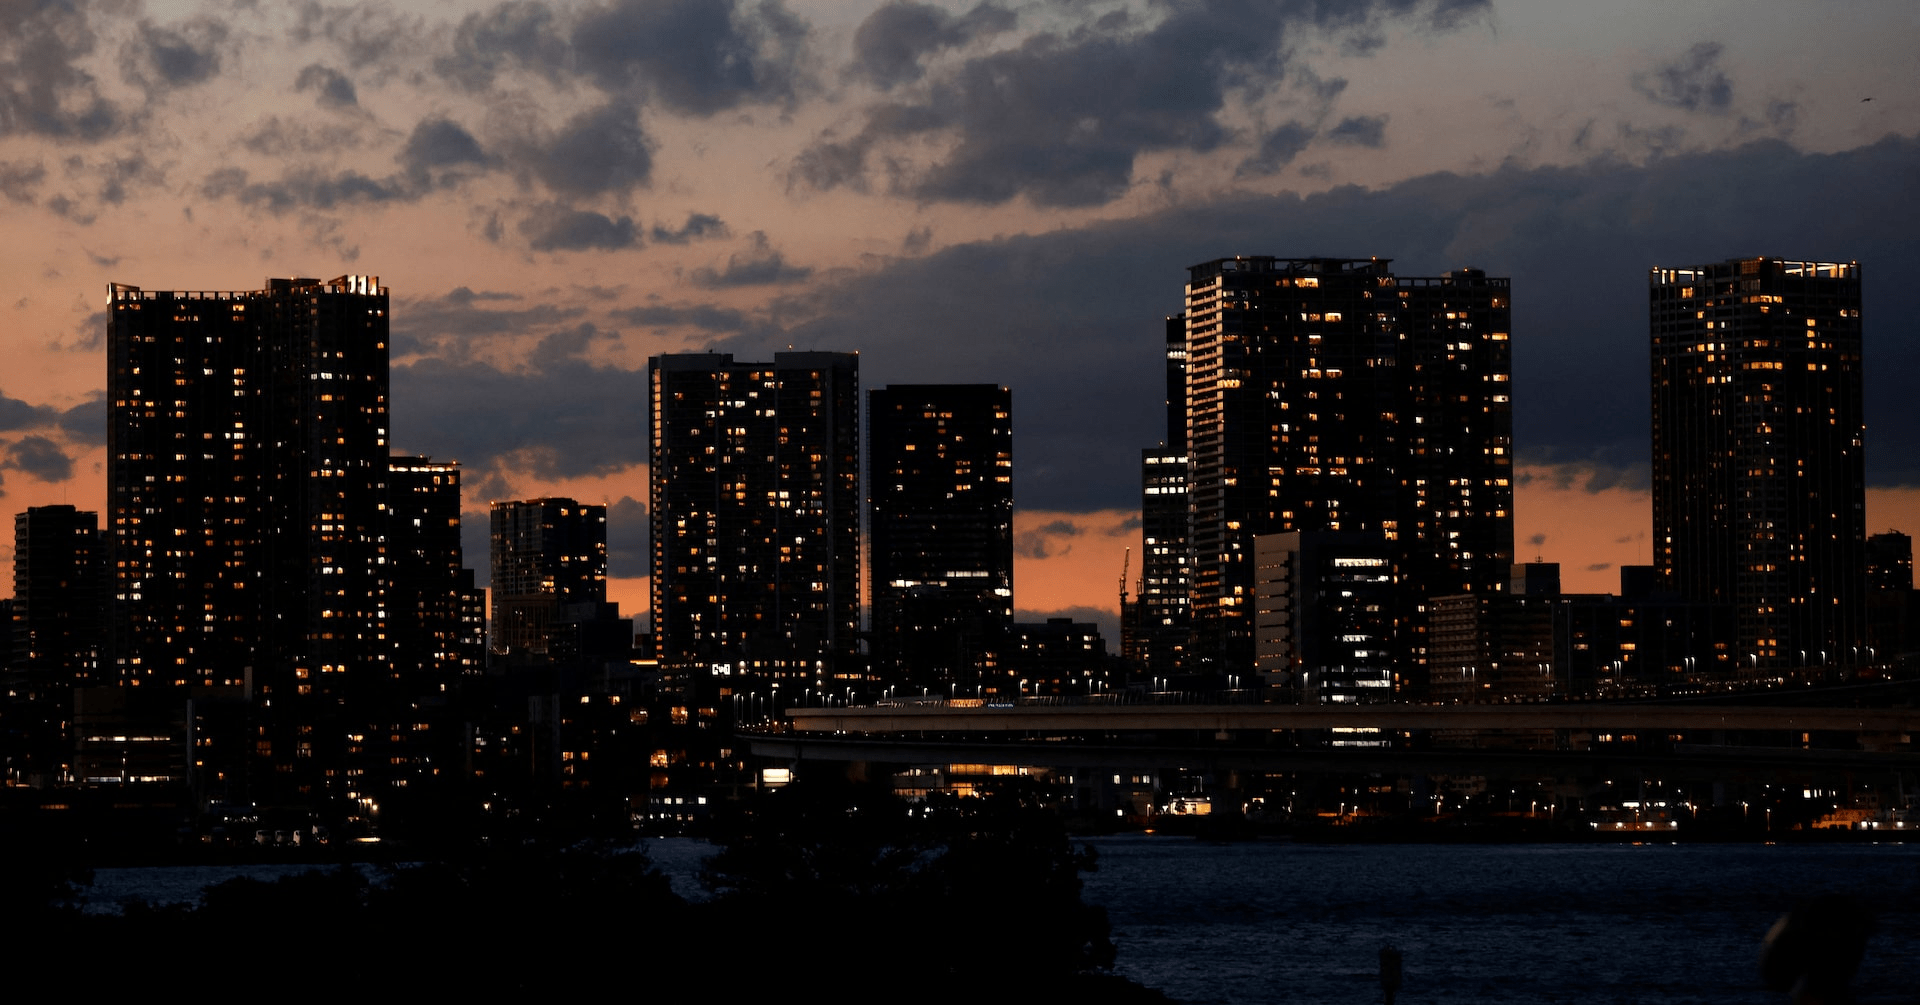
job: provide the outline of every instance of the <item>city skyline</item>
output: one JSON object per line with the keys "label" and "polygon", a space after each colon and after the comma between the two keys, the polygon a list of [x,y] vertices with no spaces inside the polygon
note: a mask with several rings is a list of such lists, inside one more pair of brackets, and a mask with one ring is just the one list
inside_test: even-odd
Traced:
{"label": "city skyline", "polygon": [[[1571,588],[1605,588],[1620,564],[1651,562],[1642,275],[1655,264],[1760,255],[1863,263],[1868,532],[1920,527],[1920,437],[1900,410],[1901,388],[1920,377],[1894,279],[1920,265],[1906,183],[1920,167],[1915,13],[1893,4],[1758,19],[1739,6],[1591,10],[1571,5],[1357,6],[1318,24],[1281,8],[1202,4],[1038,8],[614,3],[523,9],[474,3],[435,21],[379,8],[239,11],[187,4],[17,12],[0,55],[24,86],[0,100],[0,228],[5,228],[9,372],[0,385],[0,493],[14,512],[53,502],[104,512],[104,286],[118,280],[151,289],[254,288],[262,276],[378,272],[394,292],[394,450],[463,462],[467,564],[479,565],[489,500],[568,496],[609,506],[610,594],[630,614],[645,610],[645,358],[709,348],[757,359],[787,347],[862,352],[867,387],[936,380],[1001,383],[1022,399],[1015,525],[1018,617],[1112,609],[1122,548],[1138,545],[1138,449],[1159,437],[1160,318],[1181,308],[1169,275],[1221,255],[1378,255],[1419,276],[1470,266],[1513,279],[1517,559],[1560,560]],[[903,133],[888,109],[917,114],[930,130]],[[645,38],[675,38],[686,58],[670,59]]]}

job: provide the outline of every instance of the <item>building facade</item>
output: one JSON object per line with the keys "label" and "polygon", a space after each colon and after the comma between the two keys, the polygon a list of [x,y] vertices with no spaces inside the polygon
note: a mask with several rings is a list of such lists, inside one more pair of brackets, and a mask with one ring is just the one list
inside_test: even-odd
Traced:
{"label": "building facade", "polygon": [[1395,690],[1418,693],[1423,687],[1425,601],[1433,595],[1504,591],[1512,558],[1511,408],[1508,282],[1469,268],[1433,278],[1396,277],[1385,259],[1295,259],[1246,257],[1205,262],[1189,269],[1184,320],[1193,637],[1196,654],[1227,668],[1250,669],[1255,659],[1253,538],[1257,535],[1320,531],[1376,535],[1393,546],[1403,599],[1391,658],[1410,667]]}
{"label": "building facade", "polygon": [[350,683],[387,677],[385,540],[388,467],[388,293],[375,276],[344,276],[333,280],[273,279],[264,290],[233,292],[160,292],[114,283],[108,307],[108,547],[115,615],[110,637],[114,675],[120,683],[150,686],[243,685],[260,699],[295,704],[341,700]]}
{"label": "building facade", "polygon": [[1011,395],[1007,388],[991,384],[965,385],[893,385],[868,392],[868,439],[871,648],[875,672],[890,680],[944,682],[982,675],[1013,620],[1013,513]]}
{"label": "building facade", "polygon": [[8,781],[42,785],[67,778],[71,762],[73,698],[75,691],[101,684],[107,588],[103,546],[97,514],[67,505],[30,507],[15,516],[13,598],[7,606],[10,656],[0,667],[0,717],[9,736]]}
{"label": "building facade", "polygon": [[11,668],[22,679],[37,683],[35,689],[87,687],[102,683],[102,643],[106,621],[106,564],[98,514],[68,505],[30,507],[15,516]]}
{"label": "building facade", "polygon": [[657,655],[669,672],[741,674],[764,679],[822,680],[863,673],[858,665],[861,600],[858,356],[852,353],[784,352],[770,362],[738,362],[726,354],[671,354],[650,359],[651,610]]}
{"label": "building facade", "polygon": [[1273,696],[1305,703],[1390,701],[1400,689],[1399,638],[1404,578],[1398,566],[1399,549],[1382,534],[1359,531],[1297,531],[1257,536],[1253,545],[1256,575],[1252,606],[1256,633],[1256,668],[1261,689]]}
{"label": "building facade", "polygon": [[509,663],[545,660],[549,656],[564,608],[571,605],[605,603],[607,569],[606,506],[582,504],[570,498],[554,497],[523,501],[494,501],[490,510],[491,616],[491,650],[496,660]]}
{"label": "building facade", "polygon": [[392,672],[396,681],[416,691],[445,692],[455,677],[484,670],[486,647],[484,632],[475,632],[476,622],[484,626],[486,593],[475,586],[473,571],[465,566],[461,531],[461,485],[459,464],[422,457],[397,456],[390,459],[388,519],[389,581],[389,623],[394,652]]}
{"label": "building facade", "polygon": [[1744,673],[1763,675],[1802,667],[1856,663],[1865,660],[1864,441],[1861,365],[1860,270],[1857,263],[1796,262],[1762,257],[1650,271],[1653,505],[1655,564],[1662,587],[1694,602],[1734,604],[1738,660]]}

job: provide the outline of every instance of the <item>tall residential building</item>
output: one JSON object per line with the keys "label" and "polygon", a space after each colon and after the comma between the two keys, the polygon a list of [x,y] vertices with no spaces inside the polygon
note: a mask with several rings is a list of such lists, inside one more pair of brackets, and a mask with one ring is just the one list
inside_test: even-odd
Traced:
{"label": "tall residential building", "polygon": [[605,601],[607,572],[606,507],[557,497],[522,501],[495,501],[491,508],[491,541],[492,653],[507,662],[543,660],[549,655],[564,606]]}
{"label": "tall residential building", "polygon": [[1012,443],[1010,390],[994,384],[948,385],[894,385],[868,392],[870,598],[872,653],[876,671],[892,679],[943,682],[978,676],[1013,621]]}
{"label": "tall residential building", "polygon": [[1130,647],[1122,655],[1151,674],[1172,674],[1180,669],[1189,644],[1190,562],[1188,543],[1188,457],[1163,447],[1142,450],[1142,549],[1137,593],[1129,608],[1134,620],[1125,636]]}
{"label": "tall residential building", "polygon": [[1760,257],[1685,268],[1653,268],[1650,277],[1654,560],[1663,587],[1695,602],[1734,604],[1739,667],[1748,673],[1864,661],[1865,553],[1860,269],[1857,263],[1799,262]]}
{"label": "tall residential building", "polygon": [[349,689],[387,676],[388,293],[375,276],[344,276],[332,280],[272,279],[263,290],[231,292],[150,291],[113,283],[108,306],[108,548],[115,615],[110,636],[114,675],[121,684],[142,686],[241,685],[278,711],[337,705]]}
{"label": "tall residential building", "polygon": [[445,691],[454,676],[484,670],[486,640],[472,631],[476,619],[484,623],[485,591],[475,587],[473,571],[465,566],[461,530],[460,469],[458,463],[436,462],[426,457],[393,457],[390,461],[389,504],[389,627],[394,649],[393,674],[400,679],[413,678],[419,686],[412,690]]}
{"label": "tall residential building", "polygon": [[856,674],[861,603],[858,355],[850,353],[784,352],[770,362],[738,362],[726,354],[671,354],[650,359],[651,602],[654,638],[661,664],[676,672],[704,670],[771,678],[818,679]]}
{"label": "tall residential building", "polygon": [[101,656],[106,617],[106,586],[104,548],[98,525],[98,514],[68,505],[30,507],[15,516],[12,631],[13,671],[35,692],[65,693],[66,689],[101,684]]}
{"label": "tall residential building", "polygon": [[1184,315],[1194,643],[1199,656],[1230,672],[1245,672],[1255,661],[1253,540],[1256,535],[1324,531],[1371,535],[1392,545],[1406,609],[1396,613],[1390,660],[1408,669],[1395,690],[1420,690],[1426,599],[1434,595],[1504,591],[1512,558],[1511,410],[1508,282],[1469,268],[1433,278],[1395,277],[1384,259],[1292,259],[1243,256],[1191,266]]}
{"label": "tall residential building", "polygon": [[77,510],[69,505],[31,507],[15,516],[13,592],[8,628],[11,656],[0,668],[0,719],[9,737],[9,778],[42,785],[61,779],[72,761],[71,726],[75,690],[100,684],[103,633],[106,619],[106,584],[104,554],[97,513]]}

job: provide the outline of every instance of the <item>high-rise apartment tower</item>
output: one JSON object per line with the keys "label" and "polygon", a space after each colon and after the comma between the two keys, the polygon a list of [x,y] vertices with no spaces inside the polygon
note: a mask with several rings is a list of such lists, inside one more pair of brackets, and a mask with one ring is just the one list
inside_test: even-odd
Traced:
{"label": "high-rise apartment tower", "polygon": [[1663,586],[1695,602],[1734,604],[1736,609],[1737,661],[1745,672],[1858,662],[1863,659],[1865,590],[1861,279],[1858,263],[1801,262],[1759,257],[1684,268],[1653,268],[1650,276],[1654,561]]}
{"label": "high-rise apartment tower", "polygon": [[235,292],[160,292],[114,283],[108,307],[108,547],[115,617],[111,639],[113,671],[122,683],[149,686],[245,684],[258,699],[285,704],[334,700],[352,683],[384,679],[388,660],[385,551],[388,466],[388,293],[375,276],[344,276],[332,280],[272,279],[263,290]]}
{"label": "high-rise apartment tower", "polygon": [[894,385],[868,392],[870,596],[874,663],[878,671],[895,677],[947,681],[980,673],[987,654],[1001,641],[1013,618],[1012,443],[1010,390],[994,385]]}
{"label": "high-rise apartment tower", "polygon": [[771,362],[737,362],[727,354],[672,354],[650,359],[651,606],[655,641],[660,661],[675,672],[716,669],[763,678],[821,679],[855,673],[860,615],[860,510],[858,356],[852,353],[783,352]]}
{"label": "high-rise apartment tower", "polygon": [[491,506],[491,541],[492,653],[509,660],[545,658],[553,643],[552,635],[564,605],[606,601],[607,553],[606,506],[581,504],[572,499],[555,497],[523,501],[496,501]]}
{"label": "high-rise apartment tower", "polygon": [[1372,534],[1395,545],[1406,607],[1392,658],[1409,671],[1395,684],[1398,692],[1419,691],[1426,597],[1505,590],[1512,557],[1511,410],[1508,282],[1469,268],[1433,278],[1395,277],[1385,259],[1294,259],[1243,257],[1206,262],[1189,269],[1184,315],[1194,638],[1197,654],[1225,671],[1242,672],[1254,664],[1255,535],[1321,531]]}

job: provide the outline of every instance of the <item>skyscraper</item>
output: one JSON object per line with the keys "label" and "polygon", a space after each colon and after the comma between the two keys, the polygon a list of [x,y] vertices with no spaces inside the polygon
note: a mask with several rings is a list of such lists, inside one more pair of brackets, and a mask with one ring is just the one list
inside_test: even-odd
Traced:
{"label": "skyscraper", "polygon": [[870,597],[874,662],[878,672],[943,681],[978,673],[983,658],[1013,622],[1013,529],[1011,398],[1009,389],[991,384],[964,385],[894,385],[868,392]]}
{"label": "skyscraper", "polygon": [[101,682],[101,651],[106,609],[104,549],[98,526],[98,514],[65,504],[29,508],[15,516],[12,645],[15,668],[35,692],[93,686]]}
{"label": "skyscraper", "polygon": [[491,541],[492,653],[509,661],[546,658],[553,643],[552,636],[564,605],[605,602],[607,569],[606,506],[581,504],[572,499],[555,497],[524,501],[495,501],[491,508]]}
{"label": "skyscraper", "polygon": [[75,690],[99,684],[106,609],[104,550],[96,514],[67,505],[31,507],[15,516],[13,593],[9,630],[12,658],[0,666],[0,705],[13,752],[9,770],[15,778],[36,778],[42,784],[56,780],[71,759],[71,728]]}
{"label": "skyscraper", "polygon": [[1654,268],[1650,272],[1654,564],[1664,587],[1696,602],[1734,604],[1738,659],[1746,672],[1855,662],[1864,658],[1865,552],[1860,268],[1857,263],[1799,262],[1760,257],[1685,268]]}
{"label": "skyscraper", "polygon": [[1123,612],[1123,657],[1155,675],[1171,674],[1182,666],[1190,641],[1189,459],[1187,452],[1187,346],[1184,314],[1165,319],[1166,438],[1157,446],[1142,450],[1142,546],[1137,594]]}
{"label": "skyscraper", "polygon": [[375,276],[344,276],[332,280],[272,279],[262,291],[162,293],[114,283],[109,304],[108,550],[116,615],[111,636],[114,675],[124,684],[145,686],[248,685],[258,700],[281,707],[338,701],[351,682],[384,680],[389,651],[385,633],[388,448],[388,295]]}
{"label": "skyscraper", "polygon": [[446,690],[453,676],[483,670],[487,642],[472,631],[476,622],[484,624],[485,592],[474,585],[473,571],[465,566],[461,536],[460,465],[424,457],[393,457],[390,461],[389,504],[389,628],[394,650],[392,673],[398,678],[415,677],[427,692]]}
{"label": "skyscraper", "polygon": [[678,673],[724,666],[727,672],[766,678],[823,678],[855,672],[860,617],[860,513],[858,355],[850,353],[784,352],[769,362],[738,362],[726,354],[670,354],[650,359],[651,606],[656,647],[662,663]]}
{"label": "skyscraper", "polygon": [[1369,534],[1394,544],[1406,604],[1391,658],[1411,671],[1398,688],[1418,691],[1426,599],[1432,595],[1504,590],[1512,557],[1511,413],[1508,282],[1469,268],[1433,278],[1395,277],[1384,259],[1290,259],[1244,256],[1195,265],[1186,288],[1185,336],[1194,641],[1199,654],[1230,673],[1254,666],[1254,536],[1273,533],[1328,531]]}

